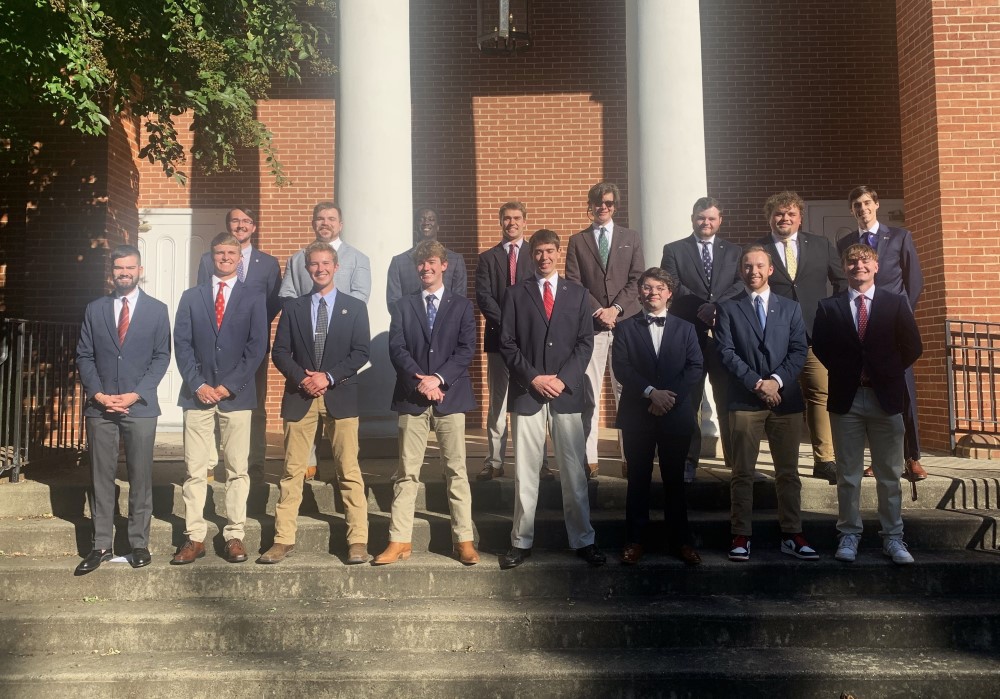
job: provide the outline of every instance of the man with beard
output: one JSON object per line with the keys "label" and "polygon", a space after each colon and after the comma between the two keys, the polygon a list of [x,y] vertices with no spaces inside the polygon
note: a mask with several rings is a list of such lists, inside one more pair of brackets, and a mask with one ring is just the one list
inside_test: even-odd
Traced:
{"label": "man with beard", "polygon": [[[437,212],[431,208],[425,207],[417,210],[414,219],[414,247],[393,257],[388,270],[386,294],[387,307],[391,315],[395,309],[395,305],[401,297],[416,293],[422,289],[421,279],[417,274],[412,255],[419,244],[425,241],[436,241],[439,233],[439,218]],[[446,265],[443,281],[444,287],[452,293],[465,297],[467,293],[467,273],[463,256],[446,248]]]}
{"label": "man with beard", "polygon": [[153,450],[157,419],[160,413],[156,388],[168,369],[170,358],[170,330],[167,306],[137,288],[143,272],[140,251],[132,245],[119,245],[111,253],[114,293],[91,302],[86,309],[77,349],[77,366],[86,395],[85,416],[93,486],[90,495],[91,516],[94,528],[93,549],[75,570],[77,575],[88,574],[113,556],[113,520],[116,501],[115,475],[117,470],[120,439],[124,440],[128,479],[130,484],[128,528],[132,567],[137,568],[150,564],[149,533],[152,511],[152,474]]}

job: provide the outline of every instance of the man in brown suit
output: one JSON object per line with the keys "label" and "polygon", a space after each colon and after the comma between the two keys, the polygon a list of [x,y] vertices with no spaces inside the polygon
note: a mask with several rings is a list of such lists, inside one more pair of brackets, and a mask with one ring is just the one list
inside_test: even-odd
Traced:
{"label": "man in brown suit", "polygon": [[[593,354],[587,369],[596,404],[589,422],[586,449],[589,477],[598,474],[598,456],[597,452],[601,388],[607,366],[610,362],[614,328],[619,317],[626,318],[640,311],[637,282],[645,267],[640,235],[635,231],[615,224],[613,218],[620,202],[620,191],[614,183],[602,182],[593,186],[588,192],[588,211],[593,222],[591,226],[570,237],[566,257],[566,279],[586,287],[592,312],[595,333]],[[611,376],[612,388],[616,403],[620,397],[621,389],[612,369]]]}

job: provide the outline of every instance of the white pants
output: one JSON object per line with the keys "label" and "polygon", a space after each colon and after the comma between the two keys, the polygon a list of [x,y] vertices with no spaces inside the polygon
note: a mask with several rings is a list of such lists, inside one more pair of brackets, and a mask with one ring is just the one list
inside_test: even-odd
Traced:
{"label": "white pants", "polygon": [[[586,438],[586,463],[591,464],[598,464],[598,444],[600,420],[601,390],[605,374],[606,368],[611,362],[612,352],[613,332],[609,330],[595,333],[594,338],[594,350],[587,367],[586,374],[592,388],[595,402],[592,415],[584,415],[590,419]],[[621,392],[621,384],[617,381],[612,367],[611,372],[611,384],[616,406],[620,398]],[[620,431],[617,432],[620,459],[624,460]]]}

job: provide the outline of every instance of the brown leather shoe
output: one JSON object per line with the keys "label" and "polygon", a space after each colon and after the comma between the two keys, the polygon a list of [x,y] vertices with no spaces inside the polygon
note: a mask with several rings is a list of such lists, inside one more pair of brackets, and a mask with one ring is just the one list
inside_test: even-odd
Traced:
{"label": "brown leather shoe", "polygon": [[921,465],[919,460],[907,459],[904,468],[903,478],[912,482],[926,479],[928,475],[926,471]]}
{"label": "brown leather shoe", "polygon": [[316,478],[317,472],[317,466],[310,466],[306,468],[305,479],[308,480],[312,480]]}
{"label": "brown leather shoe", "polygon": [[172,558],[170,562],[171,565],[179,565],[193,563],[197,558],[205,557],[205,545],[201,542],[196,542],[189,539],[181,546]]}
{"label": "brown leather shoe", "polygon": [[245,562],[248,557],[243,542],[237,538],[232,538],[226,542],[224,549],[224,556],[225,560],[231,563],[238,563]]}
{"label": "brown leather shoe", "polygon": [[702,563],[701,557],[693,547],[685,544],[680,547],[676,555],[681,560],[687,565],[692,566],[696,566]]}
{"label": "brown leather shoe", "polygon": [[260,564],[276,564],[283,560],[293,552],[295,547],[294,544],[290,545],[274,543],[271,548],[259,557],[256,562]]}
{"label": "brown leather shoe", "polygon": [[642,545],[637,543],[628,543],[623,549],[620,558],[622,563],[628,565],[633,565],[638,563],[642,557],[644,552],[644,549]]}
{"label": "brown leather shoe", "polygon": [[553,481],[555,478],[555,473],[548,466],[544,465],[540,468],[539,477],[541,481]]}
{"label": "brown leather shoe", "polygon": [[390,542],[385,550],[371,561],[372,565],[384,565],[394,563],[400,560],[406,560],[411,556],[412,550],[412,543]]}
{"label": "brown leather shoe", "polygon": [[349,565],[353,565],[367,563],[370,559],[366,543],[349,544],[348,555],[346,562]]}
{"label": "brown leather shoe", "polygon": [[502,477],[504,474],[504,470],[502,466],[496,469],[488,465],[485,465],[476,477],[476,481],[489,481],[495,478]]}
{"label": "brown leather shoe", "polygon": [[871,466],[865,468],[863,473],[863,477],[868,478],[873,478],[874,476]]}
{"label": "brown leather shoe", "polygon": [[469,566],[474,565],[480,562],[480,557],[474,546],[474,541],[456,542],[453,547],[453,555],[463,564]]}
{"label": "brown leather shoe", "polygon": [[587,468],[588,470],[588,479],[593,479],[599,475],[599,464],[593,463],[595,464],[588,464]]}

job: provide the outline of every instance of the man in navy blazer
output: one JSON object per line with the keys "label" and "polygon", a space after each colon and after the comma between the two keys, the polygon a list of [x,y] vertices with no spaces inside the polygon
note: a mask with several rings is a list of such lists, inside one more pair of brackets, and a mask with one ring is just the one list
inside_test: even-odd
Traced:
{"label": "man in navy blazer", "polygon": [[806,360],[807,346],[805,326],[800,305],[773,292],[767,282],[775,271],[770,256],[763,246],[753,245],[745,251],[740,265],[746,292],[731,300],[721,303],[715,332],[722,361],[731,376],[727,390],[732,458],[731,498],[731,531],[734,536],[728,558],[735,561],[749,561],[752,529],[753,483],[761,439],[766,433],[773,458],[782,552],[803,560],[818,560],[818,555],[802,535],[801,514],[801,484],[798,474],[798,453],[804,404],[797,378]]}
{"label": "man in navy blazer", "polygon": [[741,247],[717,235],[724,219],[722,205],[713,197],[701,197],[694,203],[691,219],[693,227],[692,235],[665,245],[660,267],[678,281],[677,289],[670,303],[670,314],[694,324],[704,359],[702,375],[698,384],[690,393],[695,425],[685,465],[685,480],[692,481],[701,456],[701,410],[706,375],[710,381],[716,408],[724,459],[728,459],[728,414],[725,391],[729,376],[719,360],[715,339],[709,335],[716,322],[717,304],[740,294],[745,289],[740,274]]}
{"label": "man in navy blazer", "polygon": [[[819,300],[828,296],[828,281],[832,286],[834,294],[846,287],[842,266],[832,243],[826,237],[800,231],[800,225],[805,202],[796,192],[784,191],[771,196],[765,204],[764,210],[772,232],[758,241],[772,258],[775,271],[769,283],[772,290],[779,295],[799,302],[808,340],[810,336]],[[809,428],[814,460],[813,476],[827,480],[831,484],[836,483],[836,467],[828,414],[826,408],[828,381],[826,369],[810,349],[799,380],[806,400],[806,416]]]}
{"label": "man in navy blazer", "polygon": [[530,245],[535,275],[508,290],[502,310],[500,350],[510,372],[508,401],[515,441],[515,509],[510,550],[499,559],[504,569],[518,566],[531,554],[539,481],[539,465],[545,450],[546,431],[551,434],[559,470],[569,545],[592,566],[604,565],[606,559],[594,543],[595,535],[590,519],[586,464],[586,441],[583,413],[593,406],[593,394],[585,372],[593,347],[593,319],[586,289],[557,275],[560,247],[558,234],[543,228],[532,235]]}
{"label": "man in navy blazer", "polygon": [[845,250],[842,258],[850,290],[820,302],[814,328],[814,351],[830,372],[829,408],[837,457],[839,513],[837,527],[840,538],[836,559],[849,562],[855,561],[862,530],[860,501],[865,441],[870,445],[872,469],[877,482],[878,508],[884,554],[900,565],[914,562],[903,540],[900,478],[903,467],[904,428],[902,415],[906,399],[905,371],[922,354],[922,342],[907,299],[876,284],[879,262],[879,254],[866,244],[854,244]]}
{"label": "man in navy blazer", "polygon": [[152,511],[152,464],[157,418],[160,414],[156,389],[170,365],[170,329],[167,306],[137,288],[143,273],[140,251],[132,245],[119,245],[110,254],[114,293],[91,302],[86,309],[77,349],[77,366],[87,401],[84,409],[93,486],[89,496],[94,535],[92,550],[76,568],[77,575],[91,572],[113,556],[113,520],[116,503],[115,475],[117,470],[120,439],[124,440],[130,490],[129,499],[128,536],[132,547],[131,564],[137,568],[150,564],[149,533]]}
{"label": "man in navy blazer", "polygon": [[[848,202],[859,225],[858,231],[847,234],[838,241],[837,250],[841,255],[850,246],[859,243],[867,244],[878,252],[878,270],[875,281],[878,288],[904,295],[908,300],[911,310],[915,311],[924,283],[920,265],[911,233],[906,229],[886,226],[878,221],[879,198],[877,192],[871,187],[863,185],[855,188],[849,195]],[[904,444],[904,477],[910,480],[924,480],[928,474],[919,462],[921,458],[917,409],[915,377],[912,366],[906,369],[906,405],[903,415],[905,429]],[[871,469],[866,469],[865,476],[872,475]]]}
{"label": "man in navy blazer", "polygon": [[174,337],[176,362],[183,381],[177,404],[184,409],[184,453],[187,475],[182,490],[185,506],[186,540],[171,559],[172,564],[187,564],[205,555],[208,524],[204,516],[210,468],[214,467],[216,421],[219,426],[227,473],[225,492],[227,523],[223,531],[225,559],[233,564],[248,560],[244,544],[247,499],[250,480],[248,469],[252,411],[258,405],[255,376],[265,354],[269,336],[265,297],[239,280],[237,270],[241,257],[241,242],[227,231],[216,236],[211,243],[214,271],[208,282],[187,290],[182,294],[175,317]]}
{"label": "man in navy blazer", "polygon": [[304,250],[305,265],[313,281],[313,291],[287,303],[280,317],[272,352],[274,364],[286,379],[281,410],[284,422],[285,462],[275,514],[275,538],[273,546],[258,559],[258,563],[278,563],[294,550],[298,515],[309,457],[313,447],[318,423],[322,422],[331,441],[336,475],[345,510],[348,549],[347,564],[367,563],[367,500],[358,457],[359,402],[357,373],[367,362],[370,352],[370,325],[365,303],[335,288],[338,254],[327,242],[315,241]]}
{"label": "man in navy blazer", "polygon": [[[241,206],[227,211],[225,218],[226,230],[239,241],[241,257],[237,267],[237,277],[249,290],[261,293],[266,301],[266,318],[269,327],[281,309],[282,302],[279,296],[281,281],[280,266],[277,259],[253,246],[252,239],[257,232],[257,213],[250,208]],[[267,335],[267,347],[255,375],[257,404],[252,411],[249,462],[249,469],[252,476],[263,477],[266,457],[266,407],[268,356],[267,351],[270,346],[270,330]],[[201,256],[197,278],[197,285],[208,284],[216,271],[211,250]],[[209,471],[211,475],[217,463],[216,451],[213,447]]]}
{"label": "man in navy blazer", "polygon": [[424,289],[399,299],[389,329],[389,355],[397,375],[391,408],[398,412],[400,464],[394,485],[388,548],[372,560],[375,565],[388,564],[410,557],[414,508],[429,431],[435,429],[445,471],[452,525],[453,553],[464,565],[479,563],[479,556],[474,547],[470,489],[466,465],[465,413],[476,407],[468,371],[475,352],[475,323],[471,301],[447,289],[443,282],[448,265],[446,248],[434,239],[421,242],[413,252],[412,261]]}
{"label": "man in navy blazer", "polygon": [[[439,231],[438,213],[433,208],[426,207],[416,210],[414,218],[414,247],[393,257],[388,268],[386,292],[386,302],[390,314],[394,312],[396,304],[401,297],[418,292],[422,289],[422,282],[416,270],[413,255],[418,245],[424,241],[436,241]],[[446,266],[443,285],[452,293],[465,297],[467,293],[467,274],[464,258],[460,254],[446,248]]]}
{"label": "man in navy blazer", "polygon": [[693,324],[667,313],[667,307],[678,284],[673,276],[658,267],[644,271],[638,282],[639,296],[644,311],[616,324],[613,354],[614,372],[623,385],[617,413],[617,426],[621,429],[626,460],[629,465],[626,505],[626,544],[620,557],[624,564],[637,564],[644,552],[644,533],[649,520],[650,490],[654,454],[658,453],[665,500],[664,511],[668,549],[690,566],[702,562],[694,547],[688,523],[684,490],[684,466],[690,440],[695,428],[695,416],[689,409],[689,395],[702,376],[702,354]]}
{"label": "man in navy blazer", "polygon": [[[524,236],[528,216],[525,204],[517,200],[503,203],[499,210],[499,223],[502,233],[502,241],[479,255],[475,276],[476,302],[484,317],[483,346],[487,363],[486,372],[488,397],[487,418],[487,454],[477,480],[487,481],[504,475],[504,460],[507,442],[507,400],[510,375],[500,351],[501,309],[508,289],[534,276],[534,265]],[[542,462],[542,479],[550,480],[555,477]]]}

